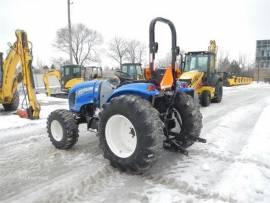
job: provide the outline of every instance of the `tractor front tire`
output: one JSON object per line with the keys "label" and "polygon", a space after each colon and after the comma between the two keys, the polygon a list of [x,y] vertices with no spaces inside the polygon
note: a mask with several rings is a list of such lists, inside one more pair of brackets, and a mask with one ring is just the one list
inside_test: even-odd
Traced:
{"label": "tractor front tire", "polygon": [[13,96],[13,99],[11,103],[9,104],[3,104],[3,106],[6,112],[7,111],[13,111],[17,110],[17,107],[18,109],[20,99],[19,98],[19,94],[17,90],[16,90]]}
{"label": "tractor front tire", "polygon": [[47,130],[50,140],[55,147],[59,149],[69,149],[74,145],[75,145],[78,140],[79,135],[78,132],[78,126],[75,119],[74,118],[72,112],[69,111],[64,109],[60,109],[60,110],[53,111],[49,116],[47,120]]}
{"label": "tractor front tire", "polygon": [[207,91],[203,91],[201,95],[200,96],[200,102],[203,107],[206,107],[210,105],[211,101],[211,96],[209,92]]}
{"label": "tractor front tire", "polygon": [[178,92],[176,96],[175,101],[174,107],[180,115],[182,123],[181,125],[181,129],[179,137],[177,139],[182,141],[182,147],[187,148],[191,146],[194,142],[194,138],[199,137],[202,127],[202,115],[200,112],[200,107],[198,103],[194,102],[193,98],[189,95],[186,94],[182,92]]}
{"label": "tractor front tire", "polygon": [[223,93],[223,84],[220,80],[216,85],[215,90],[215,99],[214,97],[213,102],[218,103],[220,103],[222,99]]}
{"label": "tractor front tire", "polygon": [[150,102],[140,97],[132,95],[124,95],[112,99],[110,103],[105,104],[100,114],[100,119],[98,133],[100,141],[100,145],[104,153],[104,157],[109,160],[112,166],[121,170],[124,171],[136,174],[141,174],[150,168],[156,160],[157,152],[162,148],[163,130],[163,123],[159,117],[159,113],[150,103]]}

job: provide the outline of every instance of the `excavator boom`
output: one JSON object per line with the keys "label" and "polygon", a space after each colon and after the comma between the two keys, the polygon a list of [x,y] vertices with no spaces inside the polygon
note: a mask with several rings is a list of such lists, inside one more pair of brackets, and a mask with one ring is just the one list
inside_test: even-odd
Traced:
{"label": "excavator boom", "polygon": [[26,90],[25,94],[27,95],[28,103],[26,99],[27,110],[26,108],[28,118],[33,119],[38,119],[40,111],[40,105],[36,98],[35,89],[32,70],[32,53],[31,48],[28,41],[26,32],[22,30],[16,30],[15,34],[17,39],[15,43],[11,47],[9,52],[6,58],[3,63],[1,70],[0,97],[0,103],[8,106],[14,102],[14,95],[16,95],[18,83],[22,82]]}

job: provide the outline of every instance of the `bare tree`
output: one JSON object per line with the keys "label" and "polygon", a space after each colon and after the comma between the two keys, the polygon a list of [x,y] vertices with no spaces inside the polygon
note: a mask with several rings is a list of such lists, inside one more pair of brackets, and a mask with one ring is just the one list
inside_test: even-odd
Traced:
{"label": "bare tree", "polygon": [[240,68],[244,68],[242,69],[246,68],[247,64],[247,56],[245,54],[239,53],[238,60],[238,64],[242,67]]}
{"label": "bare tree", "polygon": [[138,54],[137,58],[138,62],[142,64],[145,58],[146,48],[147,47],[143,44],[141,44],[138,48]]}
{"label": "bare tree", "polygon": [[44,67],[46,67],[45,63],[39,58],[37,58],[36,64],[35,68],[36,66],[37,71],[35,71],[40,73],[44,72]]}
{"label": "bare tree", "polygon": [[170,52],[168,53],[166,53],[166,55],[157,61],[157,66],[160,68],[164,68],[168,67],[171,63],[171,61],[172,57]]}
{"label": "bare tree", "polygon": [[118,37],[114,37],[109,43],[108,51],[108,55],[113,59],[118,62],[121,67],[123,60],[127,53],[127,45],[126,41],[122,38]]}
{"label": "bare tree", "polygon": [[126,55],[127,60],[131,63],[135,63],[136,61],[136,51],[140,44],[137,40],[131,40],[127,42],[127,57]]}
{"label": "bare tree", "polygon": [[134,63],[142,63],[143,57],[145,53],[146,47],[144,44],[136,40],[129,40],[131,41],[127,41],[127,54],[126,58],[129,62]]}
{"label": "bare tree", "polygon": [[[71,35],[72,33],[72,55],[76,63],[77,64],[84,65],[90,62],[96,62],[96,61],[99,57],[97,51],[97,47],[102,44],[102,38],[101,34],[94,30],[92,30],[88,28],[83,24],[76,24],[72,26]],[[58,30],[56,36],[56,40],[54,44],[55,47],[59,50],[67,54],[69,54],[69,35],[68,28],[66,27]]]}
{"label": "bare tree", "polygon": [[56,58],[52,58],[51,60],[54,65],[55,63],[56,69],[61,69],[59,68],[63,65],[67,65],[71,62],[66,58],[60,57]]}
{"label": "bare tree", "polygon": [[222,72],[226,72],[229,67],[230,67],[230,63],[231,63],[229,59],[229,55],[227,51],[225,51],[222,49],[220,49],[218,53],[219,53],[219,56],[217,61],[218,71]]}

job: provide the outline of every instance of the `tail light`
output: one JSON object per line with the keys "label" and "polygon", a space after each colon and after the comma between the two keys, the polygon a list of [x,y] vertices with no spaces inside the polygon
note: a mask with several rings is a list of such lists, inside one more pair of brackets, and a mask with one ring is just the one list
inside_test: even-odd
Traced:
{"label": "tail light", "polygon": [[182,74],[180,68],[176,68],[175,70],[176,78],[180,78],[181,74]]}

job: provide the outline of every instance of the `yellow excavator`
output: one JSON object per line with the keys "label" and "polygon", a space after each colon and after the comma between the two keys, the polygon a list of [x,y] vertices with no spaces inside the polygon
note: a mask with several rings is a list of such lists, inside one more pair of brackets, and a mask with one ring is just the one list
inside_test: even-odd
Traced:
{"label": "yellow excavator", "polygon": [[207,51],[203,51],[189,52],[185,54],[185,56],[183,72],[179,79],[180,83],[180,86],[185,87],[189,87],[194,89],[198,95],[202,106],[209,106],[212,101],[217,103],[221,102],[223,93],[223,85],[222,78],[216,71],[216,64],[217,48],[215,40],[211,40]]}
{"label": "yellow excavator", "polygon": [[[16,30],[15,33],[16,37],[16,41],[10,48],[10,50],[5,60],[3,60],[3,53],[0,53],[0,102],[3,106],[5,111],[12,111],[16,110],[19,115],[26,118],[33,119],[39,119],[40,109],[40,105],[37,100],[36,97],[35,89],[32,70],[32,49],[30,45],[31,43],[28,41],[26,32],[22,30]],[[23,84],[24,100],[26,108],[19,110],[17,110],[19,104],[19,94],[17,90],[17,87],[20,82]]]}
{"label": "yellow excavator", "polygon": [[52,91],[51,91],[49,79],[50,77],[54,77],[59,81],[61,81],[61,72],[58,70],[50,70],[46,72],[43,75],[43,80],[45,88],[46,94],[47,96],[51,96],[52,95]]}
{"label": "yellow excavator", "polygon": [[[50,70],[44,73],[43,76],[43,80],[47,96],[64,97],[66,97],[70,89],[71,88],[75,85],[84,81],[86,81],[94,79],[102,78],[103,76],[102,68],[100,67],[92,66],[86,67],[79,65],[65,65],[61,67],[61,70]],[[55,77],[60,83],[61,88],[62,92],[54,93],[52,93],[49,78],[51,77]]]}

